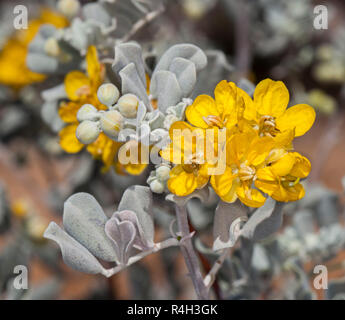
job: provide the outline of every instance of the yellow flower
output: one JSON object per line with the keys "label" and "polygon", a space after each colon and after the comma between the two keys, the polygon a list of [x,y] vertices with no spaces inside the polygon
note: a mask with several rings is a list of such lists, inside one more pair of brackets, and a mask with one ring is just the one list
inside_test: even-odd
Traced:
{"label": "yellow flower", "polygon": [[304,135],[309,130],[313,124],[315,119],[315,112],[313,108],[306,104],[298,104],[287,109],[289,101],[289,93],[283,82],[279,81],[274,81],[270,79],[265,79],[258,84],[255,90],[253,101],[248,95],[245,101],[245,105],[244,118],[254,123],[254,127],[258,130],[261,136],[270,136],[274,137],[285,131],[294,130],[294,136],[296,137]]}
{"label": "yellow flower", "polygon": [[223,80],[216,87],[214,93],[215,99],[207,95],[199,95],[194,101],[186,110],[186,118],[191,124],[197,127],[206,129],[215,127],[231,129],[238,122],[238,118],[243,111],[245,103],[250,102],[250,97],[241,89],[237,87],[234,83]]}
{"label": "yellow flower", "polygon": [[234,202],[238,197],[245,205],[252,207],[259,207],[263,205],[266,199],[260,192],[252,187],[254,181],[256,177],[257,170],[265,165],[266,159],[274,147],[274,139],[270,137],[259,137],[253,129],[251,132],[237,133],[232,136],[226,143],[226,168],[224,173],[219,175],[213,175],[211,178],[211,185],[224,202]]}
{"label": "yellow flower", "polygon": [[208,170],[209,164],[205,162],[205,131],[199,128],[193,127],[187,123],[182,121],[177,121],[171,125],[169,132],[172,141],[170,145],[160,152],[162,158],[171,162],[176,165],[170,172],[170,177],[167,183],[168,189],[173,193],[179,196],[185,196],[190,194],[196,189],[202,188],[208,183],[209,179]]}
{"label": "yellow flower", "polygon": [[[91,104],[99,110],[105,110],[108,108],[100,102],[97,97],[97,91],[100,85],[103,83],[105,70],[103,65],[99,63],[96,47],[90,45],[86,56],[87,74],[80,71],[73,71],[67,74],[64,81],[67,95],[70,101],[62,103],[59,110],[60,119],[69,124],[61,130],[59,134],[60,138],[60,145],[62,149],[69,153],[76,153],[82,150],[84,146],[76,137],[76,130],[79,124],[77,117],[78,110],[85,104]],[[96,159],[102,161],[104,165],[101,172],[105,172],[113,166],[116,172],[123,174],[126,172],[133,175],[139,175],[147,166],[147,164],[133,164],[121,165],[117,160],[118,152],[123,143],[117,142],[111,139],[103,133],[100,133],[99,137],[92,143],[86,147],[87,151]]]}
{"label": "yellow flower", "polygon": [[[67,95],[70,101],[62,103],[59,110],[59,115],[62,120],[69,124],[61,130],[59,134],[60,138],[60,144],[63,150],[69,153],[76,153],[82,150],[84,146],[76,137],[76,131],[78,124],[77,113],[81,106],[87,103],[91,104],[99,110],[105,110],[108,108],[99,102],[97,96],[97,89],[102,84],[104,77],[104,66],[99,63],[95,46],[90,46],[86,55],[87,75],[80,71],[72,71],[66,75],[64,82]],[[106,139],[103,135],[98,139],[94,143],[97,148],[93,148],[93,144],[90,144],[88,148],[95,157],[99,157],[99,154],[95,150],[99,151],[99,145],[105,146],[104,140]]]}
{"label": "yellow flower", "polygon": [[255,182],[255,186],[272,197],[274,199],[282,202],[295,201],[304,197],[305,192],[303,186],[299,183],[300,179],[307,177],[311,169],[311,165],[308,159],[296,152],[290,152],[292,153],[287,153],[276,162],[257,171],[257,179]]}
{"label": "yellow flower", "polygon": [[24,86],[35,82],[39,82],[45,79],[44,75],[32,72],[26,67],[26,59],[29,44],[36,34],[42,24],[49,23],[58,28],[65,28],[68,24],[68,20],[64,17],[55,13],[48,9],[43,9],[40,15],[37,19],[31,20],[29,23],[28,29],[24,29],[16,32],[5,44],[0,53],[0,83],[11,87],[17,90]]}

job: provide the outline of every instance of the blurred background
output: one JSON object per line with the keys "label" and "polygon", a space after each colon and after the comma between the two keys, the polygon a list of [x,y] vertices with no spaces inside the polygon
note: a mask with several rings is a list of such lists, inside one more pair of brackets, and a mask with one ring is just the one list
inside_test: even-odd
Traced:
{"label": "blurred background", "polygon": [[[225,54],[217,56],[217,64],[223,64],[222,73],[202,75],[203,86],[197,93],[211,93],[216,83],[223,79],[234,81],[245,79],[254,84],[266,78],[283,81],[291,93],[290,105],[306,103],[314,107],[317,113],[315,124],[307,134],[295,140],[295,149],[311,160],[312,168],[304,199],[285,207],[284,225],[278,234],[264,242],[256,245],[253,259],[250,284],[241,285],[239,272],[234,265],[225,264],[215,287],[215,297],[233,299],[343,299],[345,295],[345,231],[344,227],[345,147],[345,2],[341,0],[316,1],[306,0],[176,0],[165,1],[165,11],[132,37],[149,51],[153,48],[158,55],[173,43],[190,42],[207,51],[220,50]],[[102,165],[85,152],[74,155],[66,154],[59,146],[58,136],[42,116],[42,91],[62,82],[63,76],[46,77],[30,73],[25,64],[28,45],[38,29],[22,34],[13,28],[13,9],[18,3],[29,7],[29,20],[38,19],[42,6],[56,11],[56,1],[2,1],[0,3],[0,281],[0,299],[185,299],[194,297],[194,292],[182,257],[177,249],[171,248],[148,257],[109,279],[99,276],[91,276],[75,272],[62,263],[60,252],[55,244],[42,238],[43,231],[51,220],[61,223],[64,201],[73,193],[81,191],[92,193],[110,215],[115,210],[124,190],[132,184],[145,184],[149,170],[138,176],[122,176],[111,170],[106,173],[101,172]],[[212,216],[216,202],[202,207],[198,201],[190,203],[191,225],[199,232],[201,240],[196,243],[204,269],[209,270],[214,256],[206,247],[211,238]],[[158,239],[165,237],[173,213],[162,196],[155,196],[155,213]],[[29,289],[19,293],[12,290],[13,267],[19,264],[29,266]],[[313,269],[317,263],[328,266],[329,290],[315,290],[311,284],[315,276]],[[317,5],[326,5],[328,17],[328,29],[316,29],[314,23],[319,13],[313,11]],[[238,257],[234,251],[233,262]]]}

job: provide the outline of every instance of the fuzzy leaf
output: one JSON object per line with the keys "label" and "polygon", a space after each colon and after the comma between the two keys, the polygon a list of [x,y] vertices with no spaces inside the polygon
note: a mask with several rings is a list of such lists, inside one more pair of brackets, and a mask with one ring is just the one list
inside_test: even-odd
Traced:
{"label": "fuzzy leaf", "polygon": [[107,236],[104,229],[106,221],[108,220],[102,209],[96,200],[92,195],[85,193],[77,193],[68,198],[64,205],[63,224],[66,231],[70,235],[84,246],[95,256],[106,261],[116,261],[117,257],[111,240]]}
{"label": "fuzzy leaf", "polygon": [[152,215],[152,194],[150,188],[143,186],[135,185],[127,188],[123,195],[118,207],[118,211],[128,210],[132,211],[137,215],[138,221],[143,231],[144,240],[145,239],[149,246],[153,246],[154,231],[154,227]]}
{"label": "fuzzy leaf", "polygon": [[134,225],[131,221],[122,221],[114,217],[106,221],[105,227],[105,231],[107,235],[113,242],[119,262],[122,264],[127,264],[128,260],[129,259],[136,235],[136,229]]}
{"label": "fuzzy leaf", "polygon": [[55,222],[51,222],[45,232],[44,237],[55,241],[58,243],[61,249],[63,259],[66,264],[75,270],[91,274],[103,273],[105,270],[98,261],[87,249],[74,239],[58,226]]}
{"label": "fuzzy leaf", "polygon": [[220,201],[216,209],[215,213],[213,229],[214,242],[213,245],[213,250],[218,250],[231,247],[235,244],[240,234],[240,227],[243,221],[247,221],[247,211],[245,207],[238,201],[234,203],[227,203]]}
{"label": "fuzzy leaf", "polygon": [[144,62],[142,56],[142,50],[139,44],[133,43],[121,43],[115,47],[115,56],[114,61],[112,67],[115,73],[118,74],[125,67],[131,63],[134,63],[136,69],[140,79],[146,89],[146,82],[145,67]]}
{"label": "fuzzy leaf", "polygon": [[192,62],[188,60],[183,58],[177,57],[172,62],[169,68],[170,71],[174,73],[177,79],[180,88],[184,97],[188,97],[191,93],[192,92],[196,82],[196,71],[195,64]]}
{"label": "fuzzy leaf", "polygon": [[122,69],[119,73],[122,83],[122,94],[132,93],[132,94],[136,95],[139,99],[143,101],[146,107],[150,107],[150,103],[147,95],[146,88],[140,77],[138,72],[134,63],[130,63]]}
{"label": "fuzzy leaf", "polygon": [[276,204],[276,201],[271,198],[268,198],[263,206],[257,209],[252,215],[244,226],[241,233],[243,237],[257,241],[261,240],[269,236],[275,232],[279,229],[282,223],[282,208],[283,204],[280,203]]}

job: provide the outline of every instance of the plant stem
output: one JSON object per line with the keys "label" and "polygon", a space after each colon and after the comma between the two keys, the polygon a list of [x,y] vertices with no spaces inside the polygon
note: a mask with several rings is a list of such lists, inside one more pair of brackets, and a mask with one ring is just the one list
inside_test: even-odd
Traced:
{"label": "plant stem", "polygon": [[180,247],[191,278],[197,295],[198,299],[204,300],[209,298],[208,291],[204,283],[200,268],[198,259],[192,244],[191,238],[189,238],[190,231],[188,221],[188,215],[186,207],[176,204],[175,208],[176,210],[177,221],[183,242]]}
{"label": "plant stem", "polygon": [[207,275],[204,280],[204,283],[208,290],[211,288],[216,278],[216,276],[218,272],[222,266],[225,260],[225,259],[231,250],[231,248],[225,248],[227,249],[223,249],[223,251],[221,255],[215,262],[211,269]]}
{"label": "plant stem", "polygon": [[180,243],[177,239],[173,238],[171,238],[158,243],[156,243],[152,249],[140,253],[130,258],[129,257],[128,263],[125,265],[118,265],[113,268],[104,270],[102,274],[108,278],[121,271],[131,265],[137,262],[150,254],[157,252],[161,250],[172,246],[176,246],[180,245]]}

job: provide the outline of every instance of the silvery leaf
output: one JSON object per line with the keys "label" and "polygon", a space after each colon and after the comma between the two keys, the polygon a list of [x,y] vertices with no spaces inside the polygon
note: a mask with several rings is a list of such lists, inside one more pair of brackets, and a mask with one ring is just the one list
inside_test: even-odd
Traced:
{"label": "silvery leaf", "polygon": [[111,24],[111,17],[106,10],[101,4],[97,3],[89,3],[82,6],[82,13],[86,20],[94,20],[107,26]]}
{"label": "silvery leaf", "polygon": [[103,273],[104,269],[98,261],[88,250],[59,227],[55,222],[51,222],[45,232],[44,237],[55,241],[59,244],[64,262],[69,266],[74,269],[83,272],[93,274]]}
{"label": "silvery leaf", "polygon": [[63,84],[59,84],[61,85],[58,85],[49,89],[42,91],[41,95],[44,100],[47,101],[59,100],[60,99],[67,98],[67,95],[65,89],[65,85]]}
{"label": "silvery leaf", "polygon": [[182,91],[177,80],[176,75],[169,71],[162,70],[155,73],[152,79],[150,87],[150,92],[154,98],[158,99],[158,107],[161,112],[165,113],[167,108],[170,106],[176,105],[179,101],[180,102],[183,96]]}
{"label": "silvery leaf", "polygon": [[118,207],[118,211],[129,210],[134,212],[137,216],[140,225],[143,231],[144,237],[147,242],[150,246],[153,245],[154,231],[154,227],[152,215],[152,193],[149,187],[135,185],[127,188],[123,195]]}
{"label": "silvery leaf", "polygon": [[218,250],[226,248],[233,247],[237,240],[240,234],[240,228],[244,221],[247,221],[247,210],[238,199],[235,203],[228,203],[220,201],[216,209],[214,218],[213,233],[214,241],[213,246],[213,250]]}
{"label": "silvery leaf", "polygon": [[152,77],[153,79],[156,73],[162,70],[169,70],[170,67],[173,60],[178,57],[186,59],[194,63],[196,71],[199,71],[206,67],[207,63],[207,58],[204,52],[198,47],[192,44],[178,44],[169,48],[163,55],[160,59],[153,73]]}
{"label": "silvery leaf", "polygon": [[113,242],[119,262],[122,264],[126,265],[130,256],[132,247],[133,247],[136,234],[136,229],[134,225],[131,221],[122,221],[114,217],[106,221],[105,227],[105,231],[107,235]]}
{"label": "silvery leaf", "polygon": [[206,202],[207,202],[209,198],[210,192],[208,187],[203,187],[205,188],[195,190],[195,191],[190,194],[190,195],[182,197],[175,195],[171,193],[166,196],[166,200],[174,202],[178,205],[181,206],[185,206],[188,201],[193,198],[197,198],[201,200],[199,201]]}
{"label": "silvery leaf", "polygon": [[61,130],[64,126],[65,125],[64,123],[59,116],[58,111],[58,104],[57,100],[55,101],[47,101],[42,105],[41,112],[41,116],[44,122],[49,125],[52,130],[52,131],[57,132]]}
{"label": "silvery leaf", "polygon": [[108,220],[102,209],[96,200],[92,195],[85,193],[76,193],[67,199],[64,205],[63,222],[64,227],[68,234],[74,238],[84,246],[95,256],[106,261],[116,261],[117,258],[111,241],[107,236],[104,229],[106,221]]}
{"label": "silvery leaf", "polygon": [[261,240],[269,236],[275,232],[279,229],[282,223],[282,204],[280,203],[276,204],[276,201],[271,198],[268,198],[263,206],[257,209],[252,215],[244,226],[241,232],[241,236],[252,240],[257,241]]}
{"label": "silvery leaf", "polygon": [[118,136],[117,141],[122,142],[126,142],[130,140],[137,140],[137,134],[136,130],[129,128],[125,128],[120,131]]}
{"label": "silvery leaf", "polygon": [[35,72],[40,73],[54,73],[58,68],[58,61],[54,58],[48,56],[42,53],[28,53],[26,63],[29,69]]}
{"label": "silvery leaf", "polygon": [[174,73],[176,77],[184,97],[188,97],[190,95],[194,88],[196,81],[196,71],[195,64],[192,62],[188,60],[183,58],[177,57],[172,62],[169,68],[170,71]]}
{"label": "silvery leaf", "polygon": [[218,50],[207,50],[205,52],[207,56],[207,66],[202,70],[198,73],[198,77],[196,85],[192,95],[193,98],[201,94],[213,95],[214,89],[218,83],[220,79],[230,80],[231,75],[234,70],[233,66],[229,64],[225,55],[222,51]]}
{"label": "silvery leaf", "polygon": [[115,47],[115,56],[114,61],[112,67],[115,73],[117,74],[126,66],[131,63],[134,63],[139,76],[145,88],[146,88],[146,79],[144,62],[142,56],[142,50],[139,44],[133,43],[121,43]]}
{"label": "silvery leaf", "polygon": [[121,221],[130,221],[135,226],[136,230],[136,234],[133,245],[138,249],[141,250],[145,250],[149,249],[152,244],[153,243],[150,244],[146,242],[145,235],[142,227],[135,212],[129,210],[125,210],[123,211],[118,211],[114,213],[113,218],[115,218]]}
{"label": "silvery leaf", "polygon": [[150,104],[147,94],[145,85],[142,82],[138,72],[134,63],[130,63],[122,69],[119,73],[122,83],[122,94],[124,94],[131,93],[135,95],[141,100],[144,102],[145,106],[149,108]]}

